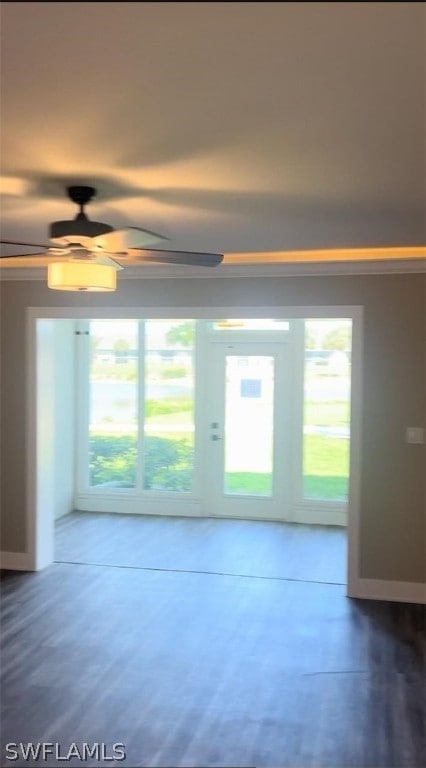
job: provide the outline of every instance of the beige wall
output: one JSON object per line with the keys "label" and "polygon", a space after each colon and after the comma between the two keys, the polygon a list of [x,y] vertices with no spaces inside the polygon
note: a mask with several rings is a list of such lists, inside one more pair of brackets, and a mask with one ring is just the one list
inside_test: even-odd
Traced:
{"label": "beige wall", "polygon": [[422,274],[390,275],[301,277],[134,280],[121,279],[117,293],[102,296],[51,292],[42,281],[2,282],[1,287],[2,410],[1,441],[2,499],[2,551],[25,551],[26,542],[25,519],[25,308],[31,306],[142,307],[149,318],[149,307],[219,307],[230,307],[230,316],[238,315],[238,306],[288,306],[360,305],[364,306],[364,322],[360,574],[364,578],[419,582],[425,580],[425,447],[404,443],[405,427],[425,425],[426,279]]}

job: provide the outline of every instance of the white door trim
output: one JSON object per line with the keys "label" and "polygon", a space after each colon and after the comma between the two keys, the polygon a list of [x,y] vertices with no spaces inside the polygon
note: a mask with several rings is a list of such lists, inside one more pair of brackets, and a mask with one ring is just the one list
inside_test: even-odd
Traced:
{"label": "white door trim", "polygon": [[355,596],[359,579],[360,555],[361,495],[361,466],[362,410],[363,354],[363,340],[364,336],[363,321],[363,307],[357,307],[352,318],[352,345],[351,378],[350,462],[347,525],[348,545],[347,572],[347,596]]}
{"label": "white door trim", "polygon": [[138,307],[28,307],[27,312],[27,458],[26,466],[27,506],[27,553],[31,570],[37,570],[49,564],[50,539],[53,535],[53,519],[44,513],[38,500],[43,489],[39,487],[43,480],[37,471],[37,340],[36,336],[37,320],[61,318],[78,319],[115,318],[144,319],[149,314],[149,318],[164,318],[168,319],[192,317],[196,319],[227,318],[232,315],[246,318],[268,317],[283,318],[348,317],[353,320],[352,393],[351,476],[348,510],[348,594],[356,598],[359,587],[359,549],[361,442],[362,389],[362,328],[363,308],[359,306],[340,306],[305,306],[285,307],[281,306],[255,307],[160,307],[145,309]]}

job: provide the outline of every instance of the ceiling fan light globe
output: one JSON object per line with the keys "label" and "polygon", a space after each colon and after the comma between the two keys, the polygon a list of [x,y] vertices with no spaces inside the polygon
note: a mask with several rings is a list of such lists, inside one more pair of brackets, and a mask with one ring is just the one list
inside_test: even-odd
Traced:
{"label": "ceiling fan light globe", "polygon": [[65,262],[54,262],[48,265],[48,287],[55,290],[72,291],[107,292],[116,290],[116,269],[112,266],[107,266],[87,261],[69,261]]}

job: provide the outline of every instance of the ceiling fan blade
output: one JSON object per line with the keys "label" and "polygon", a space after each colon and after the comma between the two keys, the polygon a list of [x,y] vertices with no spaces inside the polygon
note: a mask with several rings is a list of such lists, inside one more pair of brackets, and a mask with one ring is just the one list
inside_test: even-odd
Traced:
{"label": "ceiling fan blade", "polygon": [[139,262],[143,261],[155,263],[173,264],[191,266],[215,267],[223,261],[224,256],[219,254],[179,251],[173,251],[150,249],[137,249],[137,252],[131,252],[132,260]]}
{"label": "ceiling fan blade", "polygon": [[[4,260],[24,258],[28,259],[32,258],[37,259],[41,256],[48,258],[66,256],[70,252],[68,248],[60,248],[50,247],[47,245],[39,245],[10,240],[0,240],[0,246],[5,246],[5,251],[9,250],[7,246],[19,246],[43,249],[42,251],[38,250],[38,251],[11,253],[0,253],[0,259]],[[4,263],[3,265],[8,265]]]}
{"label": "ceiling fan blade", "polygon": [[9,255],[11,254],[5,255],[0,255],[0,259],[3,260],[13,259],[20,258],[29,258],[33,257],[46,256],[48,255],[45,250],[40,252],[25,253],[21,254],[21,253],[17,254]]}
{"label": "ceiling fan blade", "polygon": [[27,247],[41,248],[47,250],[49,249],[49,245],[24,242],[12,240],[0,240],[0,245],[16,245],[20,246]]}
{"label": "ceiling fan blade", "polygon": [[99,250],[105,251],[111,253],[117,253],[124,252],[131,248],[144,248],[144,247],[162,240],[167,240],[168,238],[150,231],[135,227],[127,227],[104,234],[91,238],[90,249],[95,252]]}
{"label": "ceiling fan blade", "polygon": [[71,259],[69,254],[51,257],[46,251],[38,254],[21,254],[14,256],[4,256],[0,258],[0,270],[7,268],[21,268],[25,267],[32,268],[44,268],[49,266],[53,261],[62,263],[67,262]]}
{"label": "ceiling fan blade", "polygon": [[123,269],[123,266],[113,259],[108,256],[104,255],[97,255],[93,260],[94,263],[99,264],[105,266],[112,266],[118,271]]}

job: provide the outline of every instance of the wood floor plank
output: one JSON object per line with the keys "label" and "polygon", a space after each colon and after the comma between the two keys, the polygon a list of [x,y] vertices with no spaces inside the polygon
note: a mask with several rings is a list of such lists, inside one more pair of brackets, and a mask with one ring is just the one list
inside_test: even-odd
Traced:
{"label": "wood floor plank", "polygon": [[183,570],[208,571],[253,575],[275,578],[288,578],[335,583],[346,583],[347,540],[346,529],[334,526],[316,526],[257,521],[190,518],[165,518],[149,516],[75,512],[58,520],[56,526],[56,560],[63,562],[76,562]]}
{"label": "wood floor plank", "polygon": [[[347,768],[421,768],[426,764],[425,723],[425,614],[423,606],[349,600],[341,585],[174,571],[58,563],[39,573],[2,573],[2,751],[9,742],[59,741],[64,750],[71,742],[125,742],[127,758],[125,762],[87,761],[88,766],[168,767]],[[45,762],[18,761],[1,763],[19,766],[82,766],[79,760],[57,763],[53,757]]]}

